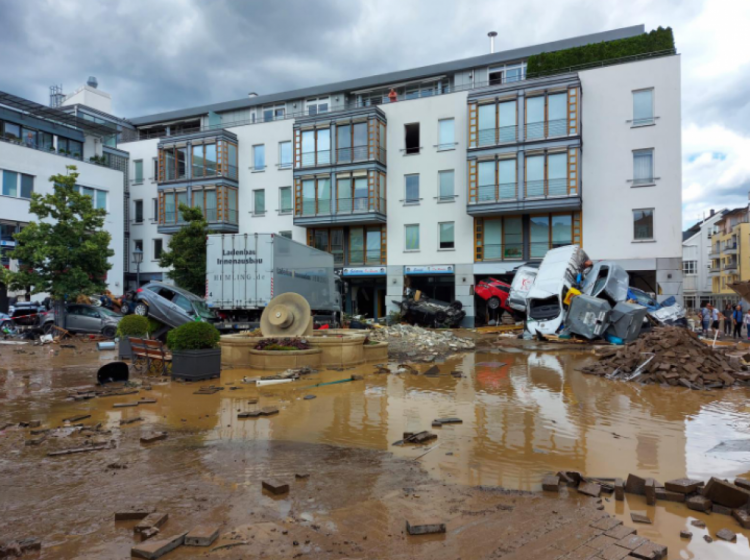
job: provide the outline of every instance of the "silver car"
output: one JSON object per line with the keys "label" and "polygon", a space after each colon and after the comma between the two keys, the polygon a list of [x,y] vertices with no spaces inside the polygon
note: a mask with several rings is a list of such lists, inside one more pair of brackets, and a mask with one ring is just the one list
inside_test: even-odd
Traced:
{"label": "silver car", "polygon": [[72,304],[67,306],[67,312],[65,322],[65,326],[66,330],[76,333],[92,333],[101,334],[109,338],[114,338],[119,323],[123,316],[108,309],[91,305],[77,304]]}
{"label": "silver car", "polygon": [[175,328],[189,322],[196,321],[216,322],[217,318],[203,299],[185,290],[159,282],[150,282],[136,291],[134,313],[143,316],[150,316],[168,326]]}

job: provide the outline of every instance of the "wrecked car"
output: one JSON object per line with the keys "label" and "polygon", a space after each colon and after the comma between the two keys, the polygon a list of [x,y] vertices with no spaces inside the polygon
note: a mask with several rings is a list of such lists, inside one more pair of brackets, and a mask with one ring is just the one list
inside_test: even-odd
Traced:
{"label": "wrecked car", "polygon": [[538,272],[539,263],[528,263],[517,268],[512,283],[507,305],[514,310],[525,314],[527,307],[527,300],[528,294],[533,285]]}
{"label": "wrecked car", "polygon": [[437,300],[431,299],[418,292],[413,297],[408,295],[401,301],[393,300],[394,304],[399,305],[403,320],[412,324],[429,327],[457,328],[467,313],[463,310],[461,302],[455,301],[451,304]]}
{"label": "wrecked car", "polygon": [[487,302],[487,307],[494,312],[499,310],[501,315],[504,310],[512,314],[513,310],[508,304],[511,289],[511,285],[494,278],[489,278],[486,280],[480,281],[475,288],[475,294]]}
{"label": "wrecked car", "polygon": [[581,290],[584,294],[594,297],[607,299],[613,305],[619,302],[625,302],[628,298],[629,276],[626,270],[616,263],[612,261],[600,261],[595,263],[587,273],[583,282]]}

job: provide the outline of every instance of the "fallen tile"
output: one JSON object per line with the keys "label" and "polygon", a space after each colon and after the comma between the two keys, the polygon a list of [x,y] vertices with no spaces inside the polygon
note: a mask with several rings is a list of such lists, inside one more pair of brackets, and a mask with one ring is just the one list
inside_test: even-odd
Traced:
{"label": "fallen tile", "polygon": [[140,438],[140,442],[147,444],[166,439],[168,435],[165,431],[160,433],[143,436]]}
{"label": "fallen tile", "polygon": [[550,474],[544,476],[542,483],[542,488],[544,491],[559,492],[560,482],[559,476]]}
{"label": "fallen tile", "polygon": [[409,535],[441,534],[446,532],[446,525],[442,523],[427,524],[415,525],[411,525],[407,520],[406,525],[406,530]]}
{"label": "fallen tile", "polygon": [[665,489],[672,492],[676,492],[682,494],[690,494],[699,490],[700,487],[704,485],[703,481],[685,478],[681,478],[665,482]]}
{"label": "fallen tile", "polygon": [[279,482],[279,481],[268,480],[266,481],[262,481],[262,485],[263,489],[267,490],[272,493],[276,495],[280,495],[289,492],[289,484]]}
{"label": "fallen tile", "polygon": [[741,488],[718,478],[712,477],[701,492],[702,496],[720,505],[731,508],[738,508],[745,507],[750,499],[750,491]]}
{"label": "fallen tile", "polygon": [[135,510],[131,511],[123,511],[115,513],[115,521],[122,521],[139,520],[143,519],[149,515],[152,511],[140,510]]}
{"label": "fallen tile", "polygon": [[219,537],[219,525],[201,525],[196,527],[186,534],[184,542],[185,546],[193,546],[204,547],[211,546],[215,540]]}
{"label": "fallen tile", "polygon": [[737,534],[730,530],[725,528],[720,530],[716,533],[716,537],[722,540],[729,542],[735,542],[737,538]]}
{"label": "fallen tile", "polygon": [[691,539],[692,537],[692,532],[691,532],[688,530],[684,529],[680,531],[680,537],[686,539]]}
{"label": "fallen tile", "polygon": [[169,517],[167,513],[153,512],[148,515],[139,522],[134,528],[134,533],[140,533],[152,527],[159,528],[166,523]]}
{"label": "fallen tile", "polygon": [[667,558],[668,550],[666,546],[651,542],[652,541],[648,541],[630,553],[633,556],[642,560],[662,560]]}
{"label": "fallen tile", "polygon": [[143,543],[137,545],[131,549],[131,557],[140,558],[148,560],[155,560],[180,546],[184,543],[185,533],[172,536],[171,537],[154,540],[149,540]]}
{"label": "fallen tile", "polygon": [[577,491],[582,494],[597,498],[601,495],[601,491],[602,489],[600,485],[595,483],[586,483],[579,485]]}
{"label": "fallen tile", "polygon": [[620,540],[632,534],[636,534],[637,533],[636,529],[624,525],[620,525],[605,532],[605,536],[606,536]]}
{"label": "fallen tile", "polygon": [[712,504],[710,500],[702,496],[693,496],[688,498],[686,502],[687,507],[692,510],[704,512],[710,512]]}
{"label": "fallen tile", "polygon": [[618,541],[617,540],[617,544],[622,547],[626,548],[630,550],[634,550],[649,541],[643,537],[639,536],[636,534],[632,534]]}
{"label": "fallen tile", "polygon": [[631,511],[630,517],[631,515],[631,520],[636,523],[651,524],[652,522],[650,518],[646,515],[638,513],[632,512]]}

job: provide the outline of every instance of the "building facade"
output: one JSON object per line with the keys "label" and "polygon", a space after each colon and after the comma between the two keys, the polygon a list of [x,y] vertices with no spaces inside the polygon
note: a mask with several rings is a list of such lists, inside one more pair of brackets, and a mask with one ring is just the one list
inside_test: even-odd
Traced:
{"label": "building facade", "polygon": [[750,261],[747,257],[750,253],[750,210],[747,206],[726,211],[715,223],[710,238],[710,254],[711,264],[709,270],[714,304],[723,307],[727,302],[735,304],[741,299],[729,285],[750,280]]}
{"label": "building facade", "polygon": [[716,227],[717,222],[721,220],[726,210],[715,212],[711,210],[709,217],[695,224],[683,233],[683,297],[686,307],[693,309],[699,309],[703,303],[718,304],[712,291],[713,287],[713,277],[710,270],[711,266],[712,240]]}

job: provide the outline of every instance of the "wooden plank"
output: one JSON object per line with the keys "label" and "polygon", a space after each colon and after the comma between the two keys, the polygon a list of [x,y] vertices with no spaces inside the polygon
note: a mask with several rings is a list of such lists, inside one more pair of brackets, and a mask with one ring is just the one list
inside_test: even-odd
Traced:
{"label": "wooden plank", "polygon": [[301,167],[301,130],[298,128],[294,130],[294,167],[297,168]]}
{"label": "wooden plank", "polygon": [[574,87],[568,89],[568,113],[567,117],[568,125],[568,135],[576,135],[578,131],[578,120],[579,92],[578,88]]}
{"label": "wooden plank", "polygon": [[381,265],[387,265],[387,229],[385,225],[381,225]]}
{"label": "wooden plank", "polygon": [[302,216],[302,182],[300,178],[295,178],[295,216]]}
{"label": "wooden plank", "polygon": [[478,178],[477,173],[477,159],[470,159],[468,162],[468,187],[469,203],[476,203],[478,200],[478,189],[477,182]]}
{"label": "wooden plank", "polygon": [[469,122],[468,124],[469,128],[468,133],[469,143],[469,147],[472,148],[477,147],[478,143],[478,106],[476,102],[468,104],[469,116]]}
{"label": "wooden plank", "polygon": [[578,194],[578,181],[579,161],[578,148],[570,148],[568,152],[568,195],[574,195]]}
{"label": "wooden plank", "polygon": [[476,218],[475,216],[474,220],[475,242],[475,262],[483,262],[483,218]]}

